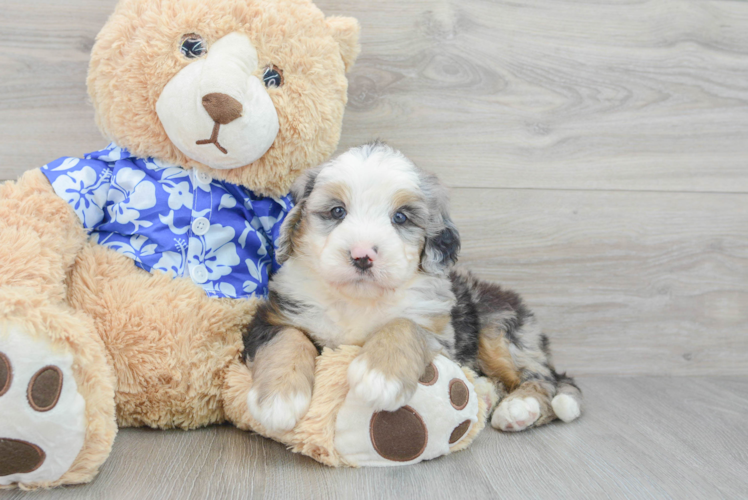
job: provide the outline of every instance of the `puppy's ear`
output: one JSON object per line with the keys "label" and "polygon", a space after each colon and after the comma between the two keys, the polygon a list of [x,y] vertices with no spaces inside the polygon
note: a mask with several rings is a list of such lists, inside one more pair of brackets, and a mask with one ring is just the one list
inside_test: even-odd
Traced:
{"label": "puppy's ear", "polygon": [[421,268],[428,273],[443,273],[457,261],[461,245],[459,232],[451,219],[449,211],[449,198],[447,190],[433,174],[423,173],[421,177],[421,188],[427,200],[429,208],[429,222],[426,231],[426,239],[421,256]]}
{"label": "puppy's ear", "polygon": [[298,232],[302,222],[305,212],[306,200],[314,189],[314,185],[318,174],[322,167],[318,167],[307,171],[298,178],[294,183],[291,189],[291,194],[294,200],[295,206],[288,214],[281,226],[280,234],[277,241],[276,256],[276,261],[280,264],[284,264],[294,252],[295,243],[298,237]]}

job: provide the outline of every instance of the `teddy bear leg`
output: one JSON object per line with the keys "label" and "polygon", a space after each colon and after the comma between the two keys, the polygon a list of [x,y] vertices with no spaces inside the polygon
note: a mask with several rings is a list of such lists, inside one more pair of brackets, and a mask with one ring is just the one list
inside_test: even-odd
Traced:
{"label": "teddy bear leg", "polygon": [[45,297],[27,289],[1,288],[0,293],[0,486],[16,485],[25,488],[50,487],[65,484],[76,484],[90,481],[109,454],[116,433],[113,374],[102,343],[95,334],[92,321],[85,316],[62,305],[50,304]]}
{"label": "teddy bear leg", "polygon": [[90,318],[70,308],[66,301],[66,276],[88,236],[74,211],[54,193],[50,184],[39,170],[28,171],[17,181],[0,185],[0,333],[0,487],[17,486],[25,488],[46,487],[90,481],[109,453],[116,431],[114,416],[114,381],[103,345],[96,335]]}

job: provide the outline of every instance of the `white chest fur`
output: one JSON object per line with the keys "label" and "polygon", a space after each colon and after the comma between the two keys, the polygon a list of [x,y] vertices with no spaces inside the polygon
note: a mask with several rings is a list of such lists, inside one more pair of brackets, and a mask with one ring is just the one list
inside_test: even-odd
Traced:
{"label": "white chest fur", "polygon": [[302,266],[290,260],[274,278],[271,286],[282,295],[305,305],[304,312],[293,316],[294,323],[321,345],[333,348],[342,345],[361,345],[374,333],[393,320],[401,318],[409,319],[425,327],[431,327],[434,318],[449,314],[455,302],[448,279],[419,274],[404,286],[397,290],[387,292],[376,298],[359,299],[345,296],[325,283]]}

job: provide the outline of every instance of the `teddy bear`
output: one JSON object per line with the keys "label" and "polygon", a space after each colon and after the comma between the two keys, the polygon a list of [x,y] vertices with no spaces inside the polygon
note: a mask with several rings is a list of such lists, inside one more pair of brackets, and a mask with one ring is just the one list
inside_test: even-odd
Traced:
{"label": "teddy bear", "polygon": [[268,278],[278,266],[274,254],[280,224],[294,203],[287,191],[298,174],[326,160],[337,148],[347,96],[347,74],[359,53],[357,20],[345,17],[327,17],[309,0],[121,0],[94,42],[87,83],[98,126],[112,144],[83,158],[63,157],[0,187],[0,388],[0,487],[36,488],[90,482],[109,455],[119,426],[190,429],[228,421],[242,429],[259,432],[330,466],[399,465],[433,458],[467,447],[481,429],[497,397],[491,384],[441,356],[428,368],[411,403],[395,412],[373,412],[348,392],[346,370],[358,351],[356,345],[322,352],[317,360],[314,394],[309,411],[294,429],[277,435],[267,431],[253,419],[246,404],[253,377],[242,359],[242,334],[267,290]]}

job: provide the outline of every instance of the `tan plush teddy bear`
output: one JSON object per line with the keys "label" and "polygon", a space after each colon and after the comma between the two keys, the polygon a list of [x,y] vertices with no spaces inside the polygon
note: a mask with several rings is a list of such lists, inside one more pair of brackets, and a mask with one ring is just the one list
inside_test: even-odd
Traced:
{"label": "tan plush teddy bear", "polygon": [[[46,487],[90,481],[109,454],[119,425],[189,429],[229,420],[241,428],[262,431],[246,409],[252,374],[241,361],[242,335],[267,287],[268,276],[277,267],[273,248],[282,221],[294,202],[286,193],[298,174],[333,154],[339,138],[347,90],[346,73],[358,55],[358,23],[353,18],[326,17],[308,0],[122,0],[97,38],[91,57],[88,85],[99,126],[112,145],[82,158],[61,158],[0,187],[0,486]],[[494,399],[492,388],[444,358],[436,361],[443,380],[423,384],[406,412],[373,414],[348,396],[345,372],[358,348],[348,347],[318,357],[316,384],[310,410],[293,431],[271,436],[329,465],[349,465],[410,463],[464,448],[481,429]],[[458,379],[465,389],[458,412],[445,384]]]}

